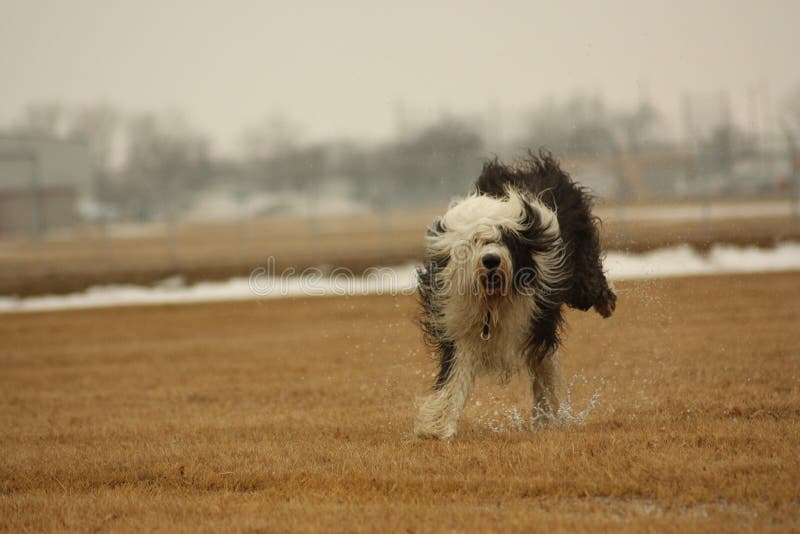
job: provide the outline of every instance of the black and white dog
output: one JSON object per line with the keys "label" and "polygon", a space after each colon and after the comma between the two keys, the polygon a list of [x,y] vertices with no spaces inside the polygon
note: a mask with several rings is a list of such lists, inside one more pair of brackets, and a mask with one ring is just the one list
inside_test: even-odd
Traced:
{"label": "black and white dog", "polygon": [[415,427],[417,436],[447,439],[456,434],[457,422],[478,371],[497,371],[507,376],[519,370],[526,370],[531,379],[535,413],[556,417],[559,407],[560,366],[557,357],[564,304],[585,311],[592,307],[605,318],[615,310],[616,297],[603,272],[597,217],[592,216],[592,197],[563,171],[553,157],[543,152],[511,167],[492,161],[486,163],[471,195],[457,201],[427,230],[427,262],[418,268],[418,292],[422,310],[421,323],[426,341],[438,352],[440,367],[433,392],[421,401]]}

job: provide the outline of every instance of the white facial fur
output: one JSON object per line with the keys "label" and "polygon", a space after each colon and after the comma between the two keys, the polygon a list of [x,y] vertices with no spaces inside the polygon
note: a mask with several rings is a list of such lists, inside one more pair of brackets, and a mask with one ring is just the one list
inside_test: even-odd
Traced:
{"label": "white facial fur", "polygon": [[[455,292],[466,297],[465,305],[474,304],[474,297],[482,299],[478,278],[482,272],[481,258],[488,253],[498,254],[501,258],[501,269],[509,284],[513,276],[510,252],[502,239],[501,228],[511,232],[521,232],[526,218],[525,201],[538,212],[543,230],[547,233],[559,235],[559,228],[556,214],[537,199],[523,199],[522,193],[509,188],[507,199],[475,194],[453,202],[441,221],[445,231],[427,238],[429,253],[434,256],[449,256],[448,266],[442,274],[442,281],[450,285],[446,293]],[[545,283],[549,280],[555,283],[564,261],[562,248],[537,259],[537,274]],[[505,295],[509,294],[510,287],[506,287]]]}

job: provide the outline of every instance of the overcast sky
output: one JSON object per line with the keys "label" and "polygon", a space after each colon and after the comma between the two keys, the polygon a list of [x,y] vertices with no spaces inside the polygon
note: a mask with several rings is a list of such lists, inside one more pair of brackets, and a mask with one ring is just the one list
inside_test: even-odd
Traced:
{"label": "overcast sky", "polygon": [[301,122],[308,137],[386,137],[394,131],[394,110],[399,101],[423,117],[436,118],[443,110],[484,114],[496,108],[508,114],[535,105],[549,96],[558,97],[580,90],[601,93],[611,105],[637,101],[643,93],[668,112],[676,111],[682,91],[711,92],[728,89],[733,100],[745,99],[749,86],[766,87],[775,102],[800,80],[800,1],[668,1],[505,2],[361,1],[299,2],[129,0],[0,0],[0,126],[8,125],[29,101],[57,99],[74,106],[104,99],[128,111],[184,109],[194,125],[212,135],[221,151],[233,147],[243,128],[267,115],[282,114]]}

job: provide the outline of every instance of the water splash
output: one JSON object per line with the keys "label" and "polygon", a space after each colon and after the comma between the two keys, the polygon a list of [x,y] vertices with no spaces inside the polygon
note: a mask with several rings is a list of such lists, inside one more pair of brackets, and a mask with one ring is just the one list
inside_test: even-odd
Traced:
{"label": "water splash", "polygon": [[[493,407],[477,416],[478,422],[491,431],[495,433],[530,431],[534,432],[544,428],[566,428],[583,426],[591,413],[597,406],[600,398],[600,387],[596,388],[585,406],[579,410],[573,403],[573,389],[579,379],[586,385],[590,384],[584,375],[577,374],[572,376],[567,386],[565,398],[555,412],[535,406],[528,425],[522,411],[516,404],[507,405],[502,399],[492,396],[490,400]],[[475,405],[481,406],[480,400]]]}
{"label": "water splash", "polygon": [[585,407],[579,411],[573,406],[572,393],[574,385],[579,378],[587,387],[589,383],[585,376],[580,374],[576,374],[571,377],[566,390],[566,398],[560,404],[554,414],[552,410],[544,409],[538,406],[534,407],[531,419],[531,430],[548,427],[566,428],[578,426],[584,426],[589,415],[596,407],[600,398],[600,387],[594,391]]}
{"label": "water splash", "polygon": [[510,408],[504,407],[500,409],[496,409],[490,414],[482,414],[478,416],[478,421],[484,426],[495,433],[510,432],[520,432],[525,430],[524,419],[520,410],[516,405],[512,405]]}

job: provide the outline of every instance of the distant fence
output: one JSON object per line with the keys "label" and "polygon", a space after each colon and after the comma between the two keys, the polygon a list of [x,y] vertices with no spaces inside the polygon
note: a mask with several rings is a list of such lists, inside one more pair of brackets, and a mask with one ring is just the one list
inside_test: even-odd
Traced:
{"label": "distant fence", "polygon": [[[49,194],[35,187],[30,206],[0,189],[1,220],[10,219],[0,225],[0,267],[10,276],[39,272],[57,277],[77,272],[111,271],[123,274],[147,271],[155,273],[200,271],[221,276],[262,263],[267,256],[275,256],[285,265],[344,264],[362,266],[404,261],[421,256],[425,226],[448,206],[448,188],[433,185],[426,205],[409,204],[403,183],[392,182],[392,190],[373,195],[374,203],[356,200],[330,176],[324,182],[306,179],[302,191],[265,192],[251,181],[241,180],[232,191],[217,194],[212,191],[193,210],[181,212],[175,205],[158,220],[146,222],[112,220],[103,216],[81,221],[75,213],[64,215],[65,205],[74,210],[77,198],[59,206],[59,218],[51,217],[42,210],[51,204]],[[710,229],[716,221],[737,219],[746,227],[750,220],[785,219],[784,226],[759,228],[758,242],[764,242],[772,231],[777,238],[800,226],[800,152],[795,139],[788,133],[783,137],[761,136],[757,150],[734,151],[730,158],[706,156],[696,151],[656,151],[567,159],[561,163],[577,180],[593,188],[601,198],[599,210],[616,237],[616,244],[644,238],[638,227],[681,222]],[[399,204],[391,201],[402,196],[407,200]],[[692,239],[704,239],[698,230]]]}

